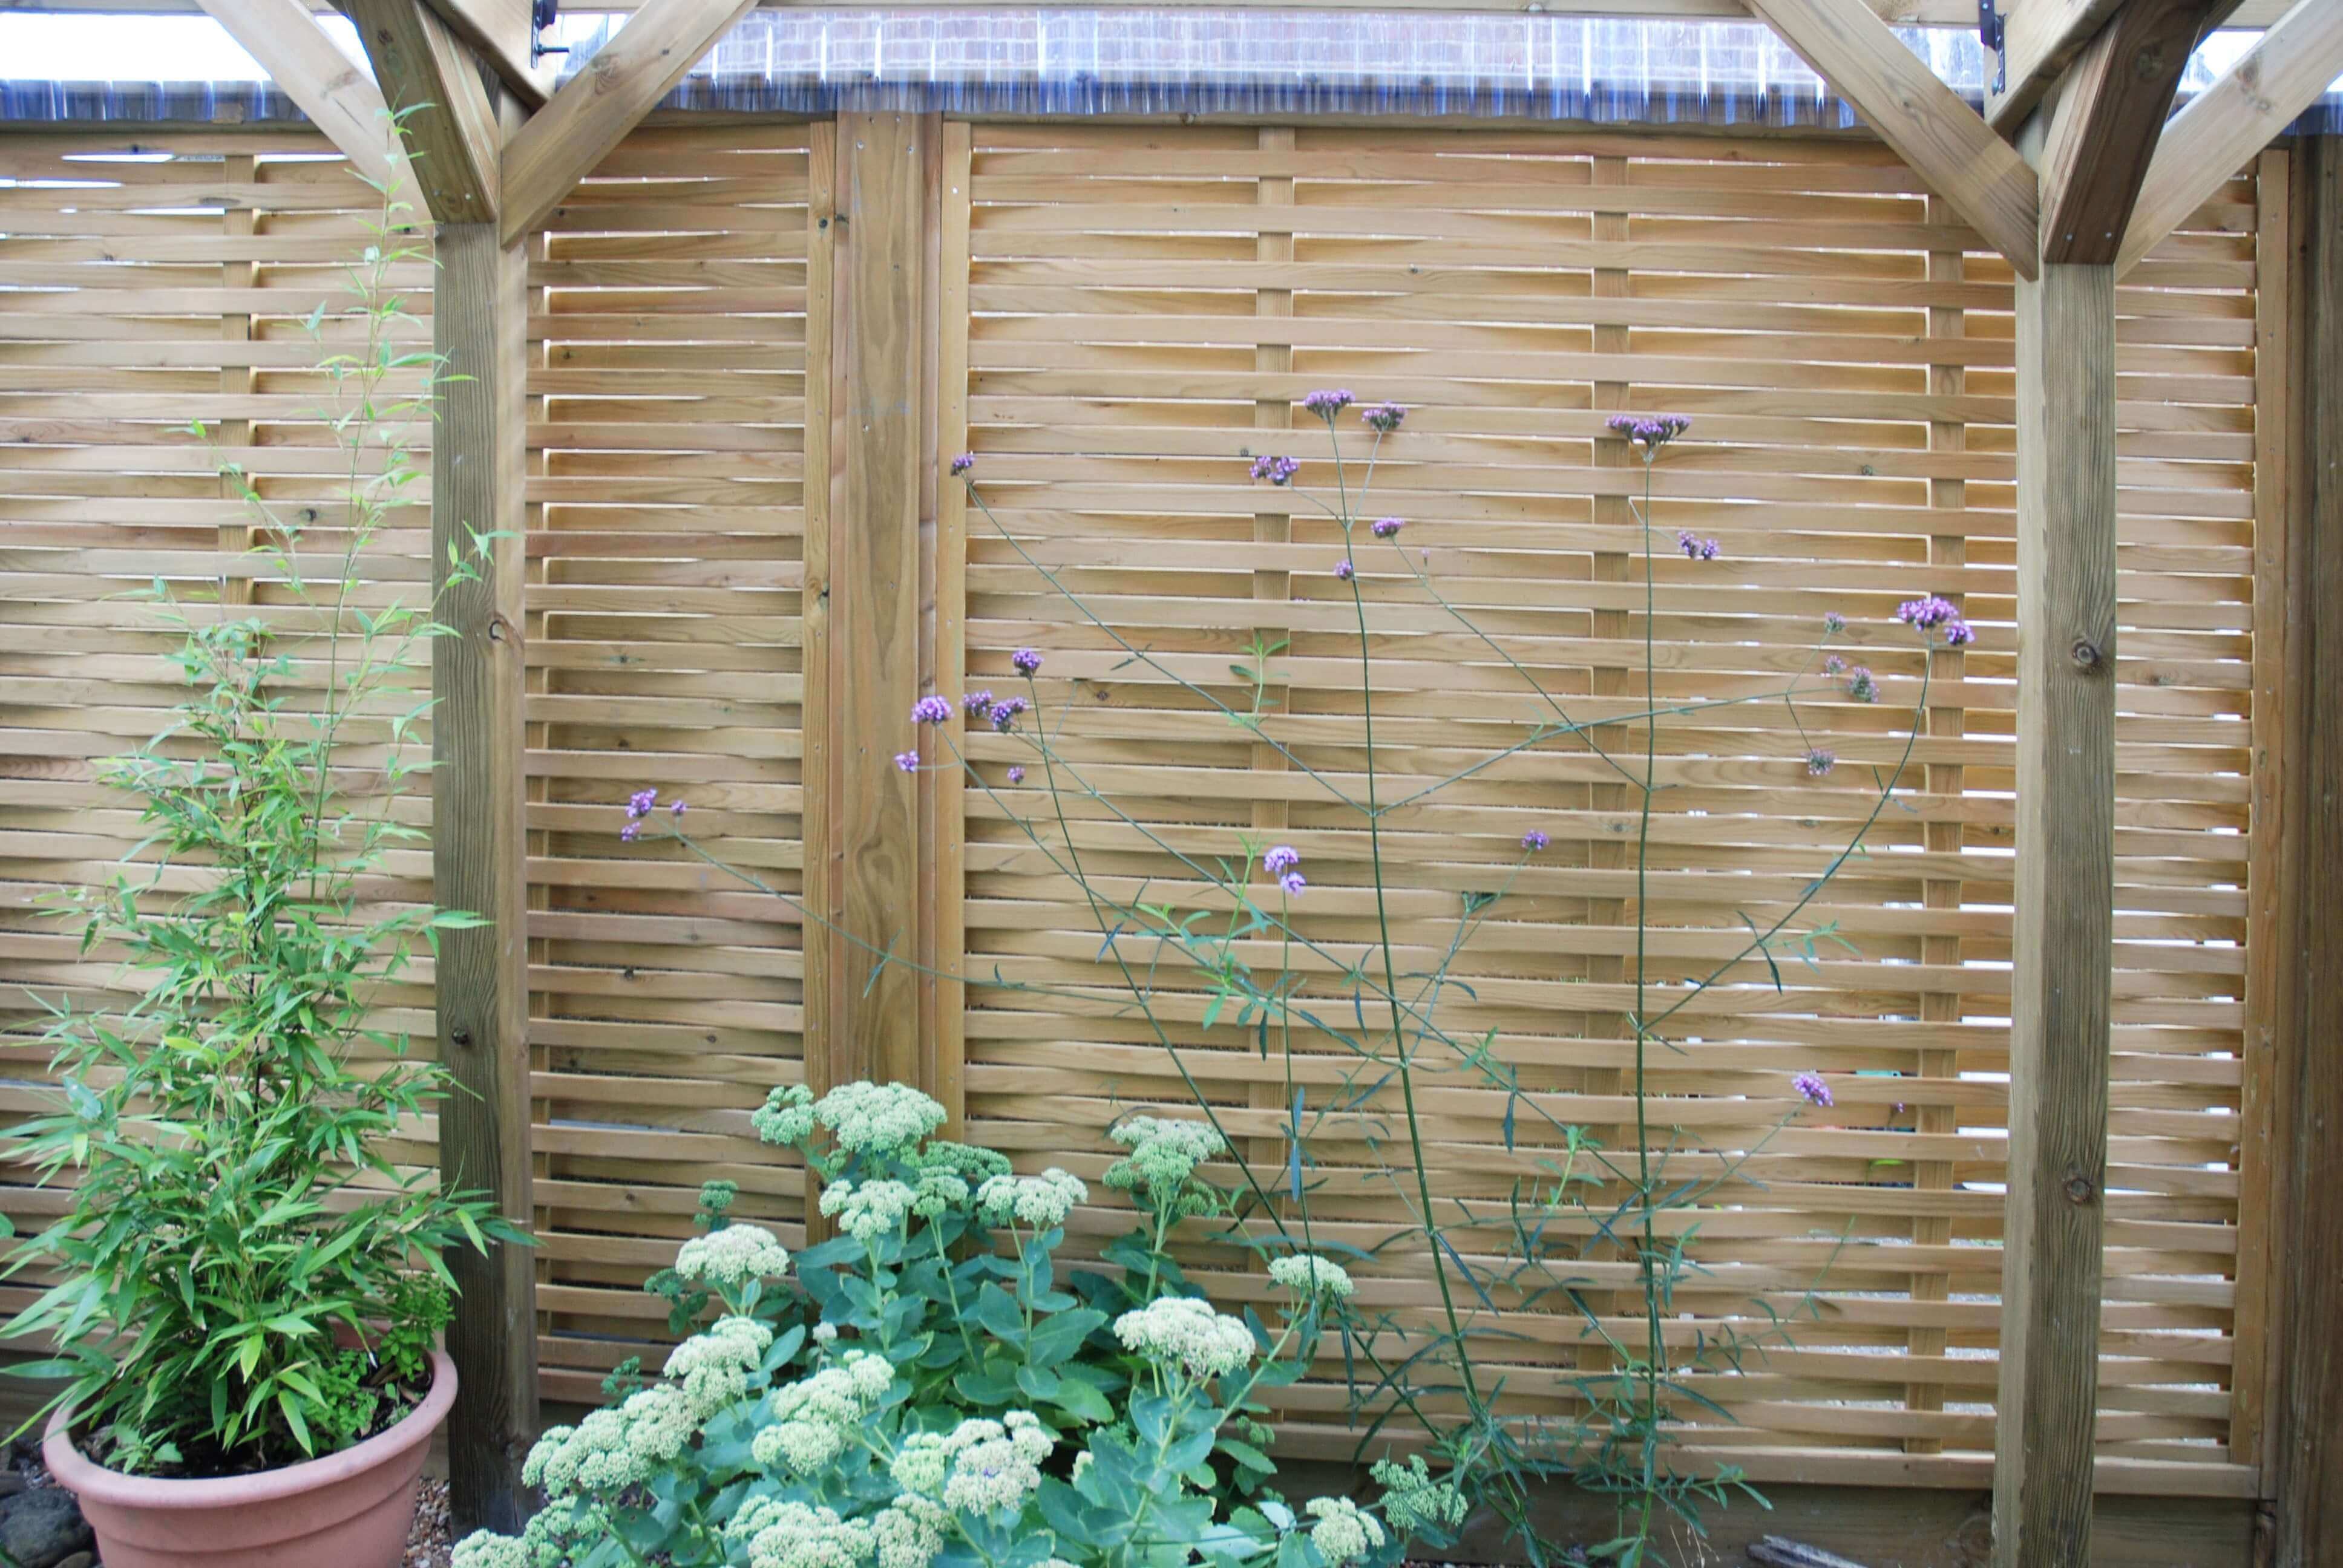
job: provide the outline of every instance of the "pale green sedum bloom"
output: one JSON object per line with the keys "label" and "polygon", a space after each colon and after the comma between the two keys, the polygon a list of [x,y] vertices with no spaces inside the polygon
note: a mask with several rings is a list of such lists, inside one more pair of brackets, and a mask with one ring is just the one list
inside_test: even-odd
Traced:
{"label": "pale green sedum bloom", "polygon": [[871,1521],[875,1544],[877,1568],[926,1568],[946,1545],[944,1530],[949,1515],[940,1504],[923,1496],[905,1495],[873,1516]]}
{"label": "pale green sedum bloom", "polygon": [[1232,1373],[1248,1363],[1257,1349],[1251,1328],[1241,1319],[1218,1313],[1207,1302],[1192,1298],[1165,1297],[1116,1319],[1113,1331],[1128,1350],[1166,1364],[1177,1364],[1197,1382]]}
{"label": "pale green sedum bloom", "polygon": [[871,1562],[877,1547],[872,1526],[867,1520],[844,1520],[830,1508],[766,1497],[751,1499],[726,1527],[727,1539],[736,1546],[746,1543],[749,1568],[858,1568]]}
{"label": "pale green sedum bloom", "polygon": [[819,1203],[820,1212],[835,1220],[842,1231],[867,1244],[900,1230],[912,1211],[918,1196],[914,1189],[900,1181],[885,1179],[863,1181],[840,1181],[825,1185]]}
{"label": "pale green sedum bloom", "polygon": [[764,1105],[751,1115],[751,1127],[764,1141],[779,1146],[799,1144],[810,1135],[815,1123],[811,1091],[801,1084],[771,1090]]}
{"label": "pale green sedum bloom", "polygon": [[950,1457],[950,1470],[943,1483],[941,1502],[947,1508],[981,1514],[1019,1508],[1040,1488],[1041,1465],[1055,1446],[1052,1438],[1030,1411],[1011,1411],[999,1422],[980,1418],[962,1422],[943,1442],[943,1452]]}
{"label": "pale green sedum bloom", "polygon": [[1453,1530],[1462,1527],[1469,1509],[1462,1492],[1453,1483],[1433,1478],[1422,1455],[1413,1455],[1405,1466],[1389,1460],[1375,1462],[1370,1474],[1384,1492],[1380,1503],[1387,1521],[1403,1538],[1418,1534],[1428,1527]]}
{"label": "pale green sedum bloom", "polygon": [[1134,1115],[1110,1130],[1108,1139],[1131,1151],[1108,1170],[1104,1179],[1109,1187],[1128,1191],[1142,1186],[1168,1192],[1186,1182],[1199,1165],[1225,1152],[1227,1146],[1220,1133],[1205,1122]]}
{"label": "pale green sedum bloom", "polygon": [[836,1363],[774,1391],[770,1403],[777,1422],[759,1431],[752,1442],[752,1458],[768,1468],[780,1462],[799,1475],[813,1475],[849,1449],[861,1425],[893,1382],[893,1367],[885,1358],[860,1351],[849,1351]]}
{"label": "pale green sedum bloom", "polygon": [[1370,1552],[1383,1545],[1386,1537],[1380,1523],[1349,1498],[1322,1497],[1310,1500],[1303,1510],[1316,1520],[1308,1532],[1329,1568],[1337,1568],[1367,1556]]}
{"label": "pale green sedum bloom", "polygon": [[772,1342],[771,1329],[753,1319],[729,1315],[675,1348],[665,1365],[666,1376],[680,1381],[684,1395],[703,1418],[746,1394],[749,1374],[760,1367],[764,1353]]}
{"label": "pale green sedum bloom", "polygon": [[787,1272],[790,1256],[769,1231],[753,1224],[733,1224],[685,1241],[679,1252],[674,1270],[681,1278],[736,1289],[750,1281],[779,1278]]}
{"label": "pale green sedum bloom", "polygon": [[452,1558],[452,1568],[533,1568],[522,1543],[518,1540],[486,1531],[479,1531],[455,1544]]}
{"label": "pale green sedum bloom", "polygon": [[1037,1231],[1061,1227],[1074,1207],[1089,1201],[1086,1184],[1061,1169],[1051,1168],[1039,1176],[998,1175],[985,1181],[978,1192],[978,1201],[986,1220],[998,1223],[1012,1220]]}
{"label": "pale green sedum bloom", "polygon": [[907,1085],[858,1081],[830,1091],[813,1105],[814,1117],[830,1131],[840,1148],[857,1153],[892,1153],[908,1150],[939,1128],[949,1117],[944,1108],[930,1097]]}
{"label": "pale green sedum bloom", "polygon": [[1308,1252],[1297,1252],[1272,1260],[1266,1270],[1272,1282],[1307,1298],[1321,1296],[1334,1300],[1345,1300],[1353,1296],[1356,1287],[1345,1270],[1329,1260]]}

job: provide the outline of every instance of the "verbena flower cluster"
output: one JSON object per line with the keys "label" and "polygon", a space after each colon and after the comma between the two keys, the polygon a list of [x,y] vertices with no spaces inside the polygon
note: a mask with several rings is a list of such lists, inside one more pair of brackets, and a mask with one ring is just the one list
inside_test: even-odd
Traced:
{"label": "verbena flower cluster", "polygon": [[1688,558],[1698,561],[1716,560],[1721,551],[1719,541],[1714,538],[1701,538],[1689,530],[1679,530],[1677,538],[1679,548]]}
{"label": "verbena flower cluster", "polygon": [[1692,422],[1688,417],[1674,415],[1650,416],[1622,414],[1611,417],[1606,422],[1607,428],[1644,448],[1647,462],[1662,446],[1688,431]]}
{"label": "verbena flower cluster", "polygon": [[1272,455],[1264,455],[1255,458],[1251,465],[1251,476],[1257,480],[1264,479],[1276,486],[1285,486],[1294,478],[1300,468],[1299,461],[1289,457]]}
{"label": "verbena flower cluster", "polygon": [[1834,1097],[1827,1084],[1819,1075],[1810,1071],[1802,1071],[1793,1078],[1793,1087],[1803,1098],[1815,1106],[1826,1108],[1835,1105]]}
{"label": "verbena flower cluster", "polygon": [[1316,390],[1306,395],[1302,401],[1303,407],[1311,412],[1330,421],[1355,400],[1349,390]]}
{"label": "verbena flower cluster", "polygon": [[1941,629],[1944,642],[1951,648],[1964,647],[1974,640],[1974,632],[1966,621],[1957,607],[1943,598],[1933,594],[1901,604],[1895,614],[1897,620],[1923,631]]}

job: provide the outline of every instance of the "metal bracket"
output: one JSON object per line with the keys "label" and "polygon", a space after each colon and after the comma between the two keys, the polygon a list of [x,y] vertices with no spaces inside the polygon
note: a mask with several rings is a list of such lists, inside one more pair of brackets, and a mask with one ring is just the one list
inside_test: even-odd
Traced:
{"label": "metal bracket", "polygon": [[1981,45],[1995,55],[1996,66],[1991,93],[1999,94],[2006,91],[2006,60],[2005,51],[2005,20],[1996,9],[1996,0],[1978,0],[1978,30]]}
{"label": "metal bracket", "polygon": [[531,0],[531,32],[530,55],[532,65],[548,55],[568,53],[567,46],[548,45],[541,42],[542,35],[557,24],[558,17],[558,0]]}

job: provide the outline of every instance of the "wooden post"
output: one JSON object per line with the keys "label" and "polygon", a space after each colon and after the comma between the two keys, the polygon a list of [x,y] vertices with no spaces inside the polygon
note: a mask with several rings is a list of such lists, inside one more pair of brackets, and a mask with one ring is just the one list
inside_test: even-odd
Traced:
{"label": "wooden post", "polygon": [[[861,1078],[917,1082],[922,1079],[918,970],[920,824],[915,779],[897,767],[896,755],[921,745],[908,715],[920,692],[922,466],[931,443],[924,407],[930,370],[918,340],[929,258],[928,208],[929,141],[941,132],[935,117],[883,113],[840,115],[835,127],[836,166],[829,233],[831,314],[826,527],[820,632],[828,743],[824,776],[808,786],[828,790],[821,844],[808,844],[808,859],[821,858],[821,903],[834,925],[808,930],[809,970],[820,977],[821,995],[809,997],[808,1079],[817,1091]],[[921,753],[927,767],[947,755],[930,741]]]}
{"label": "wooden post", "polygon": [[2298,1013],[2294,1044],[2278,1089],[2292,1156],[2284,1166],[2280,1279],[2285,1305],[2275,1342],[2277,1432],[2265,1462],[2275,1472],[2265,1485],[2276,1506],[2275,1564],[2298,1568],[2343,1561],[2343,1353],[2335,1333],[2336,1302],[2343,1295],[2343,992],[2327,980],[2343,960],[2343,716],[2337,711],[2343,681],[2343,145],[2335,137],[2317,137],[2298,143],[2293,227],[2300,246],[2296,279],[2298,375],[2294,389],[2296,453],[2289,557],[2292,594],[2287,655],[2290,700],[2300,744],[2288,762],[2287,825],[2297,832],[2291,916]]}
{"label": "wooden post", "polygon": [[2018,617],[2017,853],[2010,1082],[2010,1121],[1994,1515],[1996,1568],[2065,1568],[2089,1561],[2099,1325],[2111,997],[2115,729],[2117,481],[2114,275],[2111,266],[2050,264],[2016,286]]}
{"label": "wooden post", "polygon": [[[433,561],[444,577],[452,552],[471,559],[475,537],[493,534],[476,578],[447,585],[438,610],[450,633],[434,641],[434,885],[438,906],[481,915],[487,924],[444,937],[437,966],[439,1051],[459,1084],[439,1111],[440,1162],[447,1187],[489,1194],[508,1220],[526,1227],[530,1216],[524,762],[523,565],[527,268],[524,251],[502,245],[495,222],[446,224],[437,228],[434,332],[444,379],[433,443]],[[484,1255],[461,1246],[447,1254],[462,1299],[448,1337],[461,1385],[449,1429],[451,1499],[458,1526],[517,1532],[528,1513],[518,1469],[537,1432],[538,1396],[533,1261],[527,1247],[495,1245]]]}

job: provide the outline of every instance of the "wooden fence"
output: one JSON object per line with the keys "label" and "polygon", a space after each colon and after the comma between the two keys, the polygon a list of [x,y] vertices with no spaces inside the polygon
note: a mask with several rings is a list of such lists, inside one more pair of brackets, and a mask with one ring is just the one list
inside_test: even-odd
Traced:
{"label": "wooden fence", "polygon": [[[664,1305],[639,1288],[687,1233],[699,1183],[740,1182],[743,1213],[801,1236],[797,1166],[758,1142],[747,1113],[773,1084],[914,1076],[1024,1168],[1061,1163],[1092,1183],[1073,1229],[1092,1246],[1127,1221],[1102,1174],[1109,1120],[1190,1095],[1146,1030],[1111,1004],[1104,932],[1023,825],[1047,806],[1013,741],[970,743],[983,789],[900,774],[920,689],[1008,689],[1011,651],[1042,649],[1041,691],[1062,753],[1128,815],[1080,810],[1071,830],[1088,868],[1120,892],[1213,909],[1217,896],[1166,849],[1233,856],[1247,836],[1292,842],[1307,857],[1302,930],[1350,952],[1374,930],[1362,824],[1172,678],[1249,699],[1229,668],[1264,638],[1270,735],[1313,769],[1355,778],[1365,736],[1337,531],[1292,493],[1249,482],[1242,454],[1289,450],[1325,484],[1324,436],[1292,405],[1323,385],[1411,408],[1383,451],[1373,508],[1407,519],[1356,559],[1372,611],[1376,745],[1395,788],[1421,787],[1531,733],[1552,711],[1521,671],[1580,720],[1644,707],[1639,469],[1602,422],[1640,409],[1695,420],[1653,475],[1656,524],[1720,542],[1722,558],[1660,560],[1653,697],[1724,699],[1785,683],[1831,611],[1877,676],[1877,704],[1702,710],[1662,729],[1649,908],[1658,974],[1676,982],[1726,958],[1822,871],[1926,717],[1895,801],[1814,910],[1813,962],[1742,963],[1653,1061],[1654,1121],[1683,1129],[1678,1166],[1713,1173],[1797,1106],[1802,1070],[1829,1079],[1702,1213],[1684,1335],[1820,1292],[1812,1318],[1741,1377],[1715,1380],[1693,1446],[1760,1479],[1983,1488],[1991,1464],[2011,955],[2015,630],[2012,289],[2008,267],[1875,145],[1541,131],[920,122],[849,137],[830,124],[654,127],[635,133],[532,241],[526,625],[534,1205],[546,1395],[592,1400],[603,1372],[663,1332]],[[2234,181],[2120,291],[2121,655],[2113,1055],[2098,1483],[2107,1492],[2251,1498],[2261,1493],[2270,1266],[2278,476],[2286,153]],[[273,587],[238,575],[244,534],[202,445],[173,431],[199,417],[273,498],[297,504],[328,479],[302,320],[362,242],[366,191],[298,133],[0,136],[0,980],[88,1001],[119,988],[34,908],[45,889],[89,881],[136,839],[134,820],[94,782],[94,762],[151,733],[173,695],[150,610],[119,596],[157,576],[272,613]],[[1630,794],[1580,743],[1549,743],[1385,820],[1404,960],[1437,959],[1468,896],[1513,879],[1459,961],[1450,1026],[1479,1036],[1551,1116],[1617,1141],[1634,892]],[[1503,1205],[1554,1141],[1462,1076],[1426,1095],[1427,1164],[1471,1260],[1503,1242]],[[1287,1169],[1287,1065],[1167,979],[1158,1015],[1266,1182]],[[1338,1111],[1340,1060],[1304,1055],[1292,1070],[1325,1183],[1317,1211],[1345,1241],[1385,1241],[1397,1209],[1377,1186],[1382,1099]],[[1485,1352],[1524,1412],[1561,1412],[1588,1349],[1566,1313],[1484,1312]],[[641,783],[688,799],[694,831],[786,895],[769,896],[661,846],[621,845],[619,805]],[[886,493],[842,477],[838,454],[908,406],[918,465]],[[1360,1271],[1369,1310],[1423,1319],[1427,1259],[1403,1238]],[[1889,619],[1924,592],[1955,598],[1976,643],[1927,657]],[[1348,1452],[1331,1380],[1293,1390],[1283,1414],[1297,1452]],[[841,233],[843,200],[884,173],[916,245]],[[392,529],[370,570],[385,585],[420,579],[427,530]],[[977,454],[997,525],[935,479],[940,456]],[[1237,1253],[1198,1244],[1198,1274],[1228,1300],[1258,1294]],[[384,1020],[429,1039],[428,988],[384,998]],[[870,984],[854,940],[929,962]],[[30,1053],[0,1085],[0,1111],[40,1099]],[[1502,659],[1429,598],[1423,572],[1502,647]],[[428,896],[428,855],[378,890],[388,900]]]}

